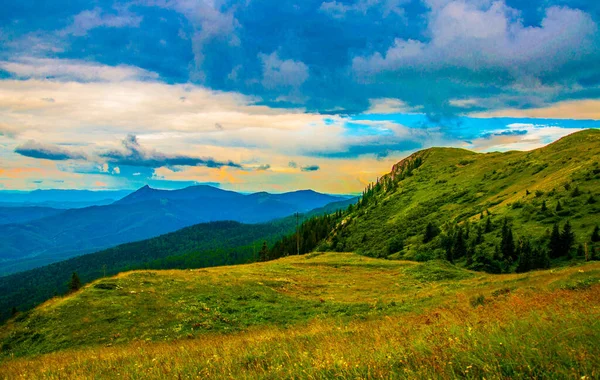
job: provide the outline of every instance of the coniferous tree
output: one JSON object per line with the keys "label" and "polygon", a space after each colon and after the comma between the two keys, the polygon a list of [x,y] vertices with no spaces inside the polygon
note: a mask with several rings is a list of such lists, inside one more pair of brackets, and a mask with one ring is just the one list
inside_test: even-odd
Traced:
{"label": "coniferous tree", "polygon": [[594,229],[591,236],[591,241],[594,242],[600,242],[600,229],[598,225],[597,224],[594,228]]}
{"label": "coniferous tree", "polygon": [[555,211],[558,212],[562,211],[562,206],[560,202],[561,201],[558,201],[556,207]]}
{"label": "coniferous tree", "polygon": [[488,212],[488,216],[486,220],[485,229],[485,233],[488,233],[492,231],[492,225],[491,220]]}
{"label": "coniferous tree", "polygon": [[529,240],[525,240],[520,242],[519,247],[518,264],[516,270],[517,273],[523,273],[534,269],[532,251],[531,246]]}
{"label": "coniferous tree", "polygon": [[560,232],[558,224],[554,224],[550,237],[549,245],[550,255],[551,258],[559,258],[562,254],[562,241]]}
{"label": "coniferous tree", "polygon": [[475,244],[477,245],[483,243],[484,239],[483,231],[483,227],[480,225],[478,225],[477,230],[477,232],[475,240]]}
{"label": "coniferous tree", "polygon": [[[462,257],[466,255],[467,253],[467,248],[462,228],[459,228],[454,240],[454,243],[452,249],[452,259],[454,260]],[[450,260],[448,260],[452,262],[454,261]]]}
{"label": "coniferous tree", "polygon": [[82,285],[80,280],[79,277],[76,272],[73,272],[71,279],[68,286],[69,292],[74,292],[80,289]]}
{"label": "coniferous tree", "polygon": [[585,250],[583,244],[579,244],[577,248],[577,252],[576,256],[579,257],[585,257]]}
{"label": "coniferous tree", "polygon": [[561,239],[562,249],[563,255],[567,255],[570,251],[572,247],[575,242],[575,234],[572,230],[572,229],[571,225],[569,221],[567,221],[564,226],[561,235]]}
{"label": "coniferous tree", "polygon": [[587,204],[592,204],[596,203],[596,199],[592,196],[594,195],[590,195],[588,199],[587,200]]}
{"label": "coniferous tree", "polygon": [[544,199],[542,202],[541,210],[542,212],[546,212],[547,211],[547,207],[546,202]]}
{"label": "coniferous tree", "polygon": [[543,249],[534,249],[532,252],[533,256],[532,265],[532,269],[546,269],[550,267],[550,258],[549,258],[547,250]]}
{"label": "coniferous tree", "polygon": [[18,312],[18,311],[16,307],[12,307],[11,312],[11,316],[14,317]]}
{"label": "coniferous tree", "polygon": [[439,231],[438,229],[433,223],[429,222],[426,226],[423,241],[423,243],[427,243],[434,239],[437,235]]}
{"label": "coniferous tree", "polygon": [[259,260],[265,262],[263,261],[267,261],[269,258],[269,252],[268,247],[266,241],[263,241],[263,243],[261,249],[259,253]]}
{"label": "coniferous tree", "polygon": [[509,259],[513,261],[517,258],[512,230],[505,219],[502,229],[501,250],[503,255],[505,259]]}

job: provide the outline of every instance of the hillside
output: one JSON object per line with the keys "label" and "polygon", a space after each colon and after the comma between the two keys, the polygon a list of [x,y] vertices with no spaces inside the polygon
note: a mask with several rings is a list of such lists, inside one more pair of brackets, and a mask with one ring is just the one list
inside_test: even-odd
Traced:
{"label": "hillside", "polygon": [[170,191],[153,189],[145,187],[110,205],[67,210],[58,214],[20,224],[0,225],[0,275],[5,275],[38,267],[73,257],[129,242],[146,239],[174,231],[195,224],[215,221],[230,220],[245,223],[262,223],[287,216],[297,212],[303,212],[345,199],[340,197],[312,192],[296,192],[284,194],[274,194],[262,193],[258,196],[241,194],[206,186],[194,186],[183,189]]}
{"label": "hillside", "polygon": [[[13,306],[21,311],[25,311],[58,294],[64,294],[67,290],[67,284],[73,272],[78,274],[83,284],[107,275],[113,275],[123,271],[146,268],[159,269],[197,268],[245,263],[257,260],[263,241],[270,245],[284,236],[293,232],[296,225],[296,218],[292,216],[266,223],[249,225],[233,222],[216,222],[199,224],[157,237],[141,241],[121,245],[101,251],[80,256],[16,274],[0,277],[0,323],[9,318]],[[332,203],[299,216],[300,222],[325,214],[333,213],[356,202],[356,198]]]}
{"label": "hillside", "polygon": [[[507,272],[547,266],[547,260],[600,257],[600,243],[590,237],[600,220],[600,130],[585,130],[568,136],[543,148],[527,152],[486,153],[482,154],[454,148],[433,148],[420,151],[403,160],[393,167],[392,171],[366,190],[362,199],[320,246],[320,250],[355,251],[369,256],[416,260],[443,258],[460,263],[474,269],[496,272]],[[568,246],[551,247],[553,233],[567,236]],[[528,258],[527,266],[519,267],[520,256]]]}
{"label": "hillside", "polygon": [[21,314],[0,328],[0,378],[52,378],[286,378],[293,375],[309,378],[357,378],[376,377],[445,378],[462,377],[485,378],[558,377],[595,378],[600,374],[600,324],[600,263],[589,263],[579,266],[523,274],[493,275],[473,272],[438,261],[423,263],[376,259],[345,253],[328,253],[289,257],[265,263],[194,270],[137,271],[99,280],[72,295],[53,299],[29,313]]}

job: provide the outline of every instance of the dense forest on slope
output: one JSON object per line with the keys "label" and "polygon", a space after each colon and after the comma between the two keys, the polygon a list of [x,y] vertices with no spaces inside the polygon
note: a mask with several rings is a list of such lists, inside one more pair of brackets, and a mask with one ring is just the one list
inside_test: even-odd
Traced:
{"label": "dense forest on slope", "polygon": [[[20,311],[25,311],[53,296],[63,294],[67,291],[67,283],[75,271],[84,284],[98,278],[133,269],[178,269],[197,268],[245,263],[258,260],[262,246],[266,244],[270,245],[296,229],[296,216],[290,216],[270,223],[249,225],[230,221],[207,223],[197,225],[151,239],[125,244],[102,251],[77,257],[32,270],[0,278],[0,321],[4,321],[11,316],[13,307]],[[332,203],[298,216],[300,222],[324,214],[334,213],[338,210],[356,202],[356,198]]]}
{"label": "dense forest on slope", "polygon": [[[600,130],[585,130],[571,135],[545,147],[531,151],[480,154],[461,149],[447,148],[433,148],[417,152],[394,166],[391,172],[369,186],[356,206],[351,206],[338,221],[326,217],[311,221],[304,226],[300,245],[320,250],[353,251],[369,256],[422,261],[442,258],[474,269],[497,273],[529,270],[549,267],[551,263],[574,259],[585,260],[600,259],[600,240],[598,227],[600,211]],[[275,258],[295,250],[294,236],[289,236],[272,246],[270,257]],[[323,226],[333,227],[327,234],[323,234]],[[319,236],[319,243],[314,242],[314,236]]]}

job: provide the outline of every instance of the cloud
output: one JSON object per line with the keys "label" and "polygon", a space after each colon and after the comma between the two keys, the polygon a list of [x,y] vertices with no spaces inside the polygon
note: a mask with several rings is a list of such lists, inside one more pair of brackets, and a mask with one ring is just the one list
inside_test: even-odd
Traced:
{"label": "cloud", "polygon": [[298,166],[298,164],[297,163],[293,161],[289,161],[288,166],[291,168],[297,168]]}
{"label": "cloud", "polygon": [[318,171],[320,168],[320,166],[316,165],[309,165],[307,166],[300,167],[303,172],[309,172]]}
{"label": "cloud", "polygon": [[404,11],[402,5],[408,2],[407,0],[386,0],[382,1],[376,0],[359,0],[352,4],[347,4],[343,2],[333,1],[323,2],[320,7],[319,10],[330,15],[335,18],[341,18],[345,17],[347,13],[352,13],[354,12],[364,14],[376,7],[383,17],[387,17],[390,13],[394,13],[398,15],[404,15]]}
{"label": "cloud", "polygon": [[284,60],[280,59],[277,52],[274,52],[268,55],[260,53],[259,57],[262,62],[263,71],[262,76],[262,85],[266,88],[271,89],[279,87],[298,87],[304,83],[309,77],[309,70],[307,65],[300,61],[296,61],[291,59]]}
{"label": "cloud", "polygon": [[141,0],[140,3],[149,6],[153,6],[177,11],[185,16],[193,26],[193,31],[191,37],[193,46],[194,60],[194,72],[192,76],[204,81],[204,74],[201,69],[205,59],[205,47],[214,40],[222,39],[229,45],[234,47],[239,45],[240,41],[236,32],[239,26],[239,22],[234,15],[235,5],[227,9],[223,9],[227,5],[220,1],[216,0],[188,1],[190,0]]}
{"label": "cloud", "polygon": [[10,138],[13,138],[18,134],[17,129],[9,125],[2,123],[0,123],[0,136],[2,136]]}
{"label": "cloud", "polygon": [[271,165],[269,164],[263,164],[256,168],[257,171],[265,171],[270,169],[271,167]]}
{"label": "cloud", "polygon": [[[431,10],[428,16],[427,38],[396,38],[391,46],[383,53],[376,52],[368,56],[354,57],[352,64],[353,71],[359,80],[370,86],[381,81],[392,81],[396,78],[405,78],[405,84],[415,92],[408,100],[411,105],[427,102],[426,107],[448,105],[451,95],[496,97],[500,94],[513,96],[513,103],[516,97],[524,109],[532,101],[543,104],[556,98],[560,92],[572,92],[578,76],[588,75],[585,65],[598,57],[598,26],[589,14],[577,9],[553,6],[545,9],[545,16],[537,26],[525,26],[518,10],[508,6],[502,1],[489,2],[447,1],[429,1]],[[545,86],[556,85],[558,91],[554,93],[539,93],[542,82]],[[457,104],[456,100],[451,106],[465,107],[468,103]],[[435,84],[437,93],[433,94],[429,87]],[[498,109],[502,104],[487,104]],[[572,70],[577,67],[583,68],[578,72]]]}
{"label": "cloud", "polygon": [[487,118],[498,117],[530,118],[574,119],[589,120],[600,120],[600,100],[593,100],[568,101],[556,103],[550,106],[537,108],[521,109],[502,109],[494,111],[488,111],[472,113],[470,116],[475,117]]}
{"label": "cloud", "polygon": [[135,27],[139,27],[143,17],[130,13],[127,9],[119,8],[117,14],[106,13],[97,7],[91,10],[85,10],[74,16],[72,24],[63,31],[64,34],[71,34],[75,36],[82,36],[86,35],[88,31],[100,27],[112,28]]}
{"label": "cloud", "polygon": [[[10,61],[0,61],[0,69],[4,70],[19,78],[28,79],[28,78],[45,79],[50,79],[62,81],[103,82],[119,82],[135,80],[153,80],[158,78],[158,74],[138,68],[126,65],[108,66],[86,61],[28,57],[21,57]],[[50,97],[46,97],[42,100],[55,99]]]}
{"label": "cloud", "polygon": [[122,142],[123,149],[117,150],[112,150],[99,155],[114,164],[156,168],[168,166],[204,166],[212,168],[219,168],[224,166],[241,168],[241,165],[231,161],[221,162],[209,157],[200,158],[191,156],[163,154],[154,150],[143,148],[139,143],[136,135],[128,135]]}
{"label": "cloud", "polygon": [[23,156],[39,159],[58,161],[71,160],[81,160],[87,158],[84,154],[67,150],[58,146],[39,143],[32,140],[30,140],[14,149],[15,152]]}

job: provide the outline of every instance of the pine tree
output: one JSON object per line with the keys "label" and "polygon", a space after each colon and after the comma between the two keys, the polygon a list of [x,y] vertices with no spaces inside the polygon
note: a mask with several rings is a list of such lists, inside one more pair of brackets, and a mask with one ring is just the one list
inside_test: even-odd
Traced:
{"label": "pine tree", "polygon": [[14,317],[18,312],[18,311],[16,307],[12,307],[11,312],[11,316]]}
{"label": "pine tree", "polygon": [[438,229],[433,223],[429,222],[426,226],[424,234],[423,243],[428,243],[436,237],[438,233]]}
{"label": "pine tree", "polygon": [[488,233],[492,231],[492,225],[490,217],[488,216],[486,220],[485,229],[485,233]]}
{"label": "pine tree", "polygon": [[477,230],[477,232],[475,240],[475,244],[477,245],[483,243],[484,239],[483,231],[483,227],[480,225],[478,225]]}
{"label": "pine tree", "polygon": [[592,233],[591,237],[591,241],[594,242],[600,242],[600,228],[596,225]]}
{"label": "pine tree", "polygon": [[73,272],[68,288],[69,290],[69,292],[74,292],[80,289],[82,285],[80,280],[76,272]]}
{"label": "pine tree", "polygon": [[[455,238],[454,243],[452,249],[452,259],[457,259],[462,257],[466,255],[467,253],[467,248],[466,243],[464,237],[462,228],[459,228]],[[452,260],[448,260],[451,261],[452,263]]]}
{"label": "pine tree", "polygon": [[562,207],[560,201],[558,201],[556,207],[555,211],[558,212],[562,211]]}
{"label": "pine tree", "polygon": [[546,269],[550,267],[550,259],[546,250],[544,249],[534,249],[533,252],[532,269]]}
{"label": "pine tree", "polygon": [[559,258],[562,254],[562,242],[558,224],[554,224],[550,238],[549,244],[550,256],[552,258]]}
{"label": "pine tree", "polygon": [[512,230],[508,224],[507,220],[505,219],[502,229],[501,250],[503,255],[505,259],[510,259],[514,261],[517,258]]}
{"label": "pine tree", "polygon": [[541,210],[542,212],[546,212],[547,211],[547,207],[546,202],[544,199],[542,202]]}
{"label": "pine tree", "polygon": [[572,229],[571,225],[569,221],[567,221],[564,226],[561,235],[562,250],[564,255],[567,255],[570,251],[575,242],[575,234],[572,230]]}
{"label": "pine tree", "polygon": [[579,244],[577,250],[577,257],[585,257],[585,250],[583,244]]}
{"label": "pine tree", "polygon": [[263,241],[263,243],[261,249],[259,253],[259,260],[265,262],[263,261],[267,261],[269,258],[269,252],[268,247],[266,241]]}
{"label": "pine tree", "polygon": [[529,241],[525,240],[520,242],[519,246],[519,250],[518,263],[516,270],[517,273],[523,273],[529,271],[533,269],[533,259],[531,246]]}

